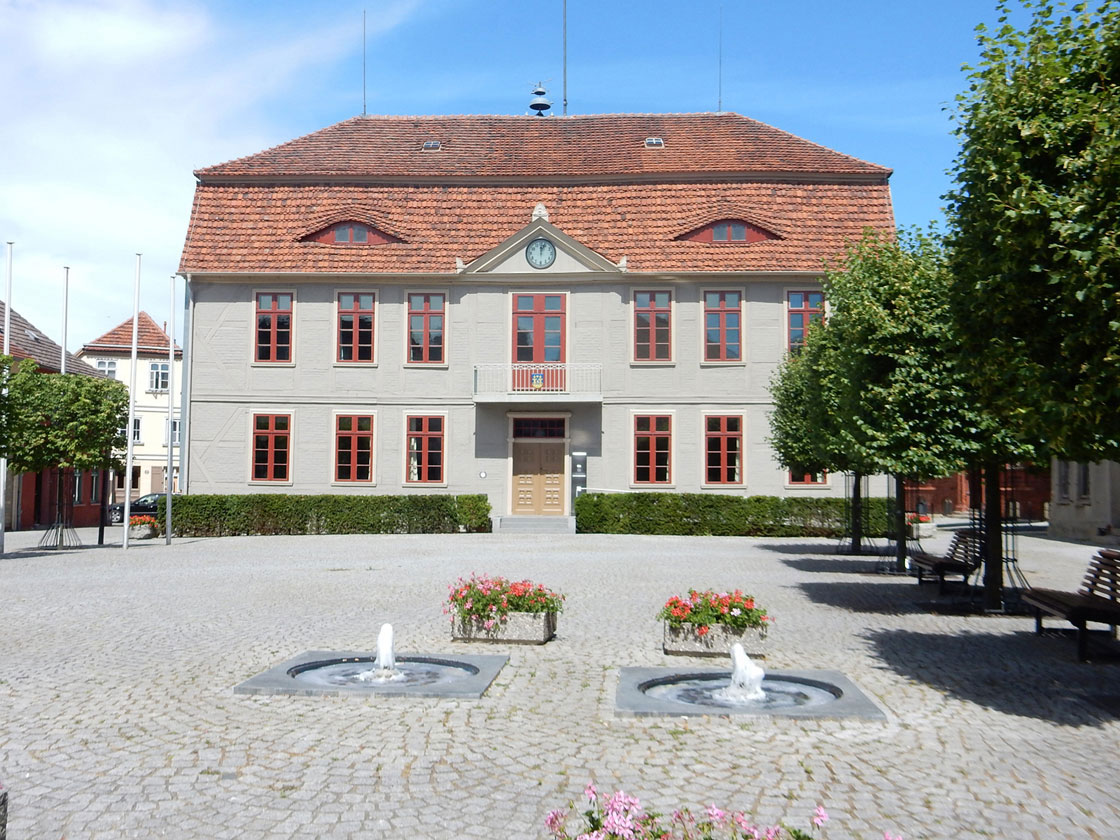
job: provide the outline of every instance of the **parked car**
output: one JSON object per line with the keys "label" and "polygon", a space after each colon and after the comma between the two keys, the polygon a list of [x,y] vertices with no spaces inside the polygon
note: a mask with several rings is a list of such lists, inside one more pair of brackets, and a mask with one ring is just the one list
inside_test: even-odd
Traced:
{"label": "parked car", "polygon": [[[166,495],[163,493],[155,493],[142,496],[131,502],[130,515],[156,515],[158,508],[158,500]],[[124,512],[124,503],[115,503],[108,506],[108,519],[110,523],[116,524],[123,522]]]}

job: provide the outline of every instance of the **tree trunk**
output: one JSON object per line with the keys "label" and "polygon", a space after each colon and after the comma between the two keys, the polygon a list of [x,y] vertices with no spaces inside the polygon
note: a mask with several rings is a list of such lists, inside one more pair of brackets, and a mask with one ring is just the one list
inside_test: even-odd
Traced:
{"label": "tree trunk", "polygon": [[1002,597],[1003,583],[1002,528],[1000,479],[1001,467],[1000,463],[987,463],[984,467],[985,554],[984,569],[984,611],[1001,611],[1003,607]]}
{"label": "tree trunk", "polygon": [[896,543],[896,572],[901,574],[907,572],[907,550],[905,512],[905,481],[903,477],[895,475],[895,531],[897,536]]}
{"label": "tree trunk", "polygon": [[109,472],[109,468],[102,468],[99,473],[100,487],[99,523],[98,536],[98,545],[104,545],[104,539],[105,525],[107,517],[108,501],[107,496],[108,490]]}
{"label": "tree trunk", "polygon": [[856,470],[853,474],[853,488],[851,498],[851,520],[850,524],[851,540],[851,554],[862,555],[863,523],[862,474]]}

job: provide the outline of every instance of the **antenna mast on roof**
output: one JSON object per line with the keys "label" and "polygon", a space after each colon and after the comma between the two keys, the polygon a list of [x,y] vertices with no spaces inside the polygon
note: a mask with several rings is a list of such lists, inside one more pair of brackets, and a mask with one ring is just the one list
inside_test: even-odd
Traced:
{"label": "antenna mast on roof", "polygon": [[366,28],[366,10],[363,8],[363,25],[362,48],[363,65],[362,70],[363,96],[363,106],[362,115],[366,116],[367,112],[366,101],[366,51],[367,47]]}
{"label": "antenna mast on roof", "polygon": [[717,113],[722,113],[722,41],[723,7],[721,3],[719,11],[718,55],[718,81],[717,104]]}
{"label": "antenna mast on roof", "polygon": [[567,8],[567,0],[563,0],[563,63],[563,115],[567,116],[567,107],[568,103],[567,92],[567,16],[566,12]]}

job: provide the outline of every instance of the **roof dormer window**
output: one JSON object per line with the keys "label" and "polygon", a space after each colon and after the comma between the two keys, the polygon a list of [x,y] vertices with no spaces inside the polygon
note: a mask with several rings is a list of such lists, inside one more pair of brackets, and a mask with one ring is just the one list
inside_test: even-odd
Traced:
{"label": "roof dormer window", "polygon": [[662,137],[647,137],[644,142],[645,148],[664,148],[665,143]]}
{"label": "roof dormer window", "polygon": [[403,242],[400,238],[367,224],[351,220],[336,223],[328,227],[303,237],[303,241],[307,241],[335,245],[377,245]]}
{"label": "roof dormer window", "polygon": [[730,218],[713,222],[677,237],[678,240],[718,244],[747,244],[780,238],[775,234],[763,228],[741,219]]}
{"label": "roof dormer window", "polygon": [[422,146],[422,151],[433,151],[441,149],[441,140],[425,140]]}
{"label": "roof dormer window", "polygon": [[334,243],[345,243],[364,244],[368,242],[369,236],[369,230],[366,226],[359,223],[347,223],[334,226]]}

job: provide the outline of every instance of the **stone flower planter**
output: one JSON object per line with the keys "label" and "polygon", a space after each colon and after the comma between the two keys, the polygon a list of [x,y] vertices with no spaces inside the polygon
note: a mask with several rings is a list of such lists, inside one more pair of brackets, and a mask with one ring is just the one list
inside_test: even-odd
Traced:
{"label": "stone flower planter", "polygon": [[935,534],[935,529],[934,522],[925,522],[911,523],[907,525],[907,534],[909,539],[917,539],[932,538]]}
{"label": "stone flower planter", "polygon": [[458,619],[454,622],[452,634],[454,640],[514,643],[519,644],[544,644],[555,636],[557,623],[557,613],[538,613],[510,612],[505,622],[497,622],[490,628],[486,628],[482,620],[465,621]]}
{"label": "stone flower planter", "polygon": [[710,625],[708,633],[702,636],[697,634],[697,625],[684,624],[679,627],[672,627],[669,622],[663,622],[664,633],[663,640],[663,653],[673,655],[682,655],[724,657],[728,656],[732,645],[737,642],[743,645],[745,652],[752,657],[764,657],[767,650],[768,627],[736,629],[721,625]]}
{"label": "stone flower planter", "polygon": [[150,525],[137,525],[129,527],[129,536],[130,540],[134,540],[153,539],[157,534],[156,529]]}

